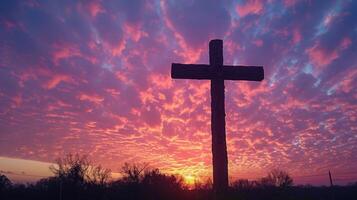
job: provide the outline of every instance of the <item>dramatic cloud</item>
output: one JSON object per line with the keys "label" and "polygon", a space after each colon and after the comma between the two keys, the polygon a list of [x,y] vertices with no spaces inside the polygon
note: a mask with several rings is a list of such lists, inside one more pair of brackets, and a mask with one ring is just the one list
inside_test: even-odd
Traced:
{"label": "dramatic cloud", "polygon": [[298,183],[326,184],[326,173],[330,169],[336,178],[336,183],[345,183],[356,180],[357,155],[357,23],[357,1],[297,1],[293,0],[249,1],[155,1],[99,1],[12,1],[0,2],[0,157],[0,171],[14,174],[23,172],[7,169],[17,159],[26,164],[34,161],[53,162],[54,158],[70,153],[88,154],[93,160],[115,171],[125,162],[146,162],[167,172],[202,179],[211,177],[210,92],[210,81],[184,80],[171,80],[170,75],[171,62],[194,63],[208,63],[208,41],[218,37],[224,40],[224,64],[264,65],[265,79],[261,82],[226,81],[227,140],[230,174],[232,178],[258,178],[271,169],[278,167],[289,171]]}

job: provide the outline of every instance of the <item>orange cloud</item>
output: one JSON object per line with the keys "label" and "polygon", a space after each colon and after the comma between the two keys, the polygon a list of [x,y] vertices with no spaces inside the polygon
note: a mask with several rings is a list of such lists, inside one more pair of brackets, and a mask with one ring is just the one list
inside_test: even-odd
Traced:
{"label": "orange cloud", "polygon": [[173,86],[172,82],[173,82],[171,78],[165,74],[166,75],[158,74],[151,74],[150,76],[150,80],[151,82],[156,88],[161,89],[168,89],[172,87]]}
{"label": "orange cloud", "polygon": [[150,88],[146,91],[141,91],[140,93],[140,97],[141,101],[145,104],[147,103],[154,102],[156,101],[155,97],[157,97],[153,94],[153,90],[154,89]]}

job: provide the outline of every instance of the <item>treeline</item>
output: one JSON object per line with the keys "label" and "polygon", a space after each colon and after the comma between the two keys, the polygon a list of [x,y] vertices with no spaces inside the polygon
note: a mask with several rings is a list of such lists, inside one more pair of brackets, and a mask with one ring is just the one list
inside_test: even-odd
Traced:
{"label": "treeline", "polygon": [[[0,200],[32,199],[41,200],[55,199],[62,200],[92,200],[149,199],[195,199],[199,200],[208,199],[213,199],[212,182],[208,180],[204,183],[197,183],[192,187],[185,184],[183,178],[179,176],[164,174],[158,169],[149,168],[147,164],[124,164],[121,170],[122,177],[116,180],[111,179],[111,171],[98,165],[94,165],[88,160],[86,156],[72,155],[68,155],[64,158],[56,159],[56,164],[50,168],[54,175],[53,177],[45,178],[33,184],[12,184],[10,180],[4,175],[0,175]],[[323,187],[301,186],[293,186],[293,180],[286,171],[278,170],[272,170],[267,176],[262,178],[258,181],[240,180],[234,181],[227,192],[225,199],[244,199],[248,200],[263,199],[282,199],[286,200],[311,199],[318,200],[341,199],[348,200],[357,199],[357,184],[341,187]]]}

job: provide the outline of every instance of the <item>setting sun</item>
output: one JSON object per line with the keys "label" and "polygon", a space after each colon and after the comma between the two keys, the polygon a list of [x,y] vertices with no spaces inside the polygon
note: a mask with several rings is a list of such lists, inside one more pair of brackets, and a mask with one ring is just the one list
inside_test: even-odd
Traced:
{"label": "setting sun", "polygon": [[192,188],[197,180],[197,178],[191,175],[185,175],[183,176],[184,180],[184,183],[190,188]]}

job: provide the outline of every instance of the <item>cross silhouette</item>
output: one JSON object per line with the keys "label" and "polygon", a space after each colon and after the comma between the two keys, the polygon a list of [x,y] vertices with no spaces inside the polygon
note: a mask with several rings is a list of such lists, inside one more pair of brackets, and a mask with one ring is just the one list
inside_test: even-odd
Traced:
{"label": "cross silhouette", "polygon": [[209,65],[201,64],[184,64],[172,63],[171,73],[171,77],[175,79],[206,79],[211,80],[211,120],[213,167],[213,188],[216,193],[223,193],[228,187],[228,167],[226,142],[225,121],[224,92],[224,80],[237,80],[258,81],[262,81],[264,78],[264,70],[262,66],[231,66],[223,65],[223,40],[211,40],[209,44]]}

